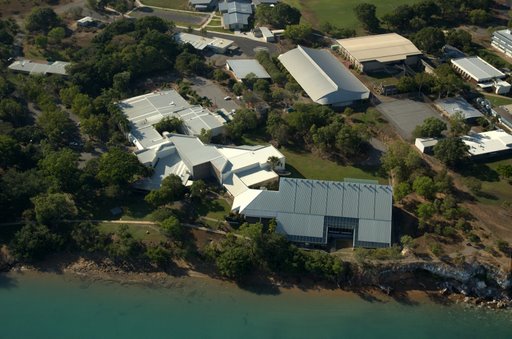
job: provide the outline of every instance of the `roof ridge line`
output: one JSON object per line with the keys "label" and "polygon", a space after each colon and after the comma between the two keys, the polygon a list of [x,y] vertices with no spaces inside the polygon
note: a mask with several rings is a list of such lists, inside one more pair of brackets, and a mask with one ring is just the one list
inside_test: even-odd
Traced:
{"label": "roof ridge line", "polygon": [[298,47],[297,47],[301,52],[302,54],[306,56],[306,57],[313,65],[324,77],[334,88],[335,91],[340,89],[339,88],[338,85],[334,82],[326,72],[321,68],[319,66],[314,60],[307,52],[302,46],[298,45]]}

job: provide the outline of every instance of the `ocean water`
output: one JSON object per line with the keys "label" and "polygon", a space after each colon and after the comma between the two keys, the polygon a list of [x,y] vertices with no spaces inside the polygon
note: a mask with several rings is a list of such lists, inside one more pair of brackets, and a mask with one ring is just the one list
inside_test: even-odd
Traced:
{"label": "ocean water", "polygon": [[325,293],[294,291],[287,291],[276,294],[255,293],[242,290],[230,284],[197,278],[177,279],[173,286],[168,288],[101,282],[85,282],[62,275],[16,273],[0,276],[0,338],[165,338],[512,338],[512,315],[508,313],[470,309],[460,305],[444,306],[427,298],[395,300],[383,297],[375,298],[329,292]]}

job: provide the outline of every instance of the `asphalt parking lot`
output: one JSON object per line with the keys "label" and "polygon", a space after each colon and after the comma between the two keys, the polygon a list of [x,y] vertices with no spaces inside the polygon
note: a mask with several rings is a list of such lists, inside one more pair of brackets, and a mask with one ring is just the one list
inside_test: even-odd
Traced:
{"label": "asphalt parking lot", "polygon": [[240,107],[236,100],[233,96],[231,100],[225,100],[224,98],[229,95],[223,88],[211,81],[207,79],[198,77],[186,79],[192,82],[192,89],[196,91],[200,96],[205,96],[209,98],[218,109],[224,109],[228,112],[231,112],[232,110],[236,110]]}
{"label": "asphalt parking lot", "polygon": [[440,115],[429,105],[423,102],[415,101],[409,99],[401,100],[396,100],[380,104],[376,107],[395,127],[401,136],[405,139],[412,140],[412,134],[417,125],[421,125],[426,118],[433,117],[440,119]]}

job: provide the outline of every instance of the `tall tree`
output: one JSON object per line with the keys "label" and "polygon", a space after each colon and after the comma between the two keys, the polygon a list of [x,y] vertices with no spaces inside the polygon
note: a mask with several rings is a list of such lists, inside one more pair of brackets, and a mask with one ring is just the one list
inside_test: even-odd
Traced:
{"label": "tall tree", "polygon": [[135,176],[143,174],[145,170],[143,166],[139,162],[136,156],[119,148],[113,148],[100,156],[97,177],[102,183],[109,185],[123,185],[131,182]]}
{"label": "tall tree", "polygon": [[416,46],[423,51],[427,53],[434,54],[439,54],[441,49],[446,43],[444,34],[442,30],[438,28],[434,27],[425,27],[418,32],[413,35],[412,40]]}
{"label": "tall tree", "polygon": [[439,119],[433,117],[429,117],[420,125],[416,127],[413,133],[414,137],[421,138],[439,138],[442,136],[442,132],[446,130],[448,125],[444,122]]}
{"label": "tall tree", "polygon": [[366,30],[370,32],[376,32],[379,30],[380,24],[379,20],[376,16],[376,6],[372,4],[368,3],[359,3],[354,9],[356,16]]}
{"label": "tall tree", "polygon": [[25,28],[30,32],[41,31],[47,34],[52,28],[64,25],[61,20],[57,15],[51,8],[47,7],[34,7],[25,21]]}
{"label": "tall tree", "polygon": [[74,218],[78,213],[72,194],[62,193],[51,193],[49,194],[37,196],[31,199],[34,205],[36,219],[39,223],[50,226],[53,226],[61,220],[66,219]]}
{"label": "tall tree", "polygon": [[469,147],[463,142],[461,138],[457,137],[448,137],[450,138],[441,139],[434,147],[434,156],[448,166],[454,168],[460,166],[468,156]]}

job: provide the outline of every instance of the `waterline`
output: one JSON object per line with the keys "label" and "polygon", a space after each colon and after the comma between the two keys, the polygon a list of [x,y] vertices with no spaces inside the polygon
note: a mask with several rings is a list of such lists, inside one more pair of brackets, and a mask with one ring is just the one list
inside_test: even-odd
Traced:
{"label": "waterline", "polygon": [[418,338],[509,338],[512,333],[512,319],[509,313],[469,309],[460,305],[444,306],[432,302],[425,298],[406,299],[402,304],[382,296],[372,302],[356,296],[341,293],[288,291],[275,295],[260,295],[241,290],[230,284],[204,279],[183,278],[177,279],[165,289],[139,285],[83,281],[64,275],[38,274],[12,274],[0,275],[0,338],[279,338],[338,338],[343,337]]}

